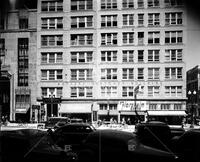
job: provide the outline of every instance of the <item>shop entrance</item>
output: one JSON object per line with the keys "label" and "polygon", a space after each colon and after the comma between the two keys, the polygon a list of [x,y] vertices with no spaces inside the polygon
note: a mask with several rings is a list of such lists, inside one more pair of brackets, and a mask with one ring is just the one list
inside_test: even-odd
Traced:
{"label": "shop entrance", "polygon": [[58,104],[47,104],[47,117],[57,117],[58,115]]}

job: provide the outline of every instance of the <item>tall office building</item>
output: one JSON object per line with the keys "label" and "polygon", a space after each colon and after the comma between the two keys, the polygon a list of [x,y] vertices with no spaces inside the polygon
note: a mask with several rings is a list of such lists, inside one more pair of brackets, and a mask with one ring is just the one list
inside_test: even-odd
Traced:
{"label": "tall office building", "polygon": [[[87,121],[108,120],[112,118],[118,121],[131,119],[129,120],[133,123],[140,119],[146,121],[147,117],[152,120],[160,120],[172,123],[179,123],[185,114],[186,104],[186,79],[185,60],[187,40],[187,30],[186,13],[183,0],[37,0],[31,1],[25,5],[20,2],[18,8],[6,8],[1,9],[0,28],[1,75],[0,94],[0,116],[9,116],[9,120],[36,121],[44,121],[51,116],[65,116],[82,118]],[[37,2],[37,6],[30,8],[30,2]]]}
{"label": "tall office building", "polygon": [[139,117],[145,121],[147,116],[152,119],[157,119],[171,123],[175,123],[180,122],[181,118],[185,115],[186,101],[186,82],[185,65],[186,33],[186,15],[183,0],[75,0],[39,0],[38,4],[37,21],[37,71],[38,87],[37,100],[41,103],[42,117],[45,121],[50,116],[61,116],[78,117],[88,120],[107,120],[111,117],[119,122],[122,118],[129,119],[134,123]]}

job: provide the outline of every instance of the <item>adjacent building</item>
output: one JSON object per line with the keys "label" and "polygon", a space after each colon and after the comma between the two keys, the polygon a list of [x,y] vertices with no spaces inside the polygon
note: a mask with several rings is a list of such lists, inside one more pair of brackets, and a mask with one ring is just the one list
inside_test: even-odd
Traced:
{"label": "adjacent building", "polygon": [[[37,121],[46,120],[51,116],[67,116],[71,117],[82,118],[86,121],[109,120],[112,118],[119,122],[123,119],[129,120],[134,123],[140,119],[144,121],[148,119],[153,120],[161,120],[170,123],[179,123],[185,114],[186,106],[186,77],[185,60],[187,40],[187,30],[186,13],[183,0],[83,0],[38,0],[37,10],[26,10],[27,15],[32,15],[33,22],[28,20],[34,27],[21,30],[18,24],[13,32],[8,32],[4,29],[0,37],[5,39],[5,48],[12,48],[14,54],[7,54],[6,58],[12,72],[10,73],[13,78],[13,90],[10,94],[13,98],[13,103],[9,106],[15,113],[19,110],[17,104],[17,97],[18,93],[26,94],[30,96],[29,109],[24,109],[30,111],[30,121]],[[21,38],[29,44],[22,46],[28,53],[28,68],[23,70],[23,74],[25,73],[27,83],[21,87],[19,84],[20,77],[19,53],[21,46],[15,46],[20,43]],[[15,21],[19,21],[19,17],[15,17]],[[11,37],[13,44],[9,45]],[[21,15],[16,10],[17,16]]]}
{"label": "adjacent building", "polygon": [[198,65],[194,67],[187,71],[187,96],[188,98],[187,111],[189,115],[189,119],[187,120],[190,120],[193,115],[195,121],[193,122],[197,122],[196,118],[197,119],[199,120],[200,114],[200,102],[199,98],[200,84],[200,66]]}
{"label": "adjacent building", "polygon": [[37,56],[37,24],[37,8],[29,8],[29,9],[25,7],[19,8],[16,5],[7,3],[2,4],[1,8],[0,17],[1,22],[0,27],[0,48],[1,64],[0,91],[0,111],[1,115],[0,116],[3,120],[6,118],[12,121],[16,121],[29,122],[32,113],[30,109],[32,105],[36,104],[37,80],[36,67],[37,59],[36,54]]}

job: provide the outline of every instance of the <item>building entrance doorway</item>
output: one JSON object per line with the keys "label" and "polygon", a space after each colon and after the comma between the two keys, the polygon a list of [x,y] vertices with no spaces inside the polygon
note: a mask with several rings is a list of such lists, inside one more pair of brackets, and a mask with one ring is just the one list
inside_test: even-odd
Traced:
{"label": "building entrance doorway", "polygon": [[58,104],[47,104],[47,117],[54,117],[58,116]]}
{"label": "building entrance doorway", "polygon": [[10,82],[9,78],[5,77],[1,77],[0,80],[0,119],[1,117],[0,121],[9,120],[10,112]]}

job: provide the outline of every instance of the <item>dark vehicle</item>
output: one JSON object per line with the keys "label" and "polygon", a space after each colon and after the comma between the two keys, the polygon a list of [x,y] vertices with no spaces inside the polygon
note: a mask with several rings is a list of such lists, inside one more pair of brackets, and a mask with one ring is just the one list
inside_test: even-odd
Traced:
{"label": "dark vehicle", "polygon": [[141,123],[136,126],[136,133],[137,137],[142,144],[156,148],[173,153],[174,154],[179,157],[179,161],[188,162],[190,161],[195,162],[200,162],[200,148],[199,150],[200,142],[200,130],[198,130],[192,129],[188,131],[184,131],[181,127],[179,128],[171,127],[164,123],[160,122],[149,122],[145,123]]}
{"label": "dark vehicle", "polygon": [[112,130],[106,129],[108,130],[98,130],[89,134],[87,138],[83,143],[82,148],[78,153],[78,158],[80,162],[84,162],[88,161],[93,162],[97,162],[101,161],[102,162],[108,161],[123,162],[121,161],[127,162],[129,161],[134,162],[132,161],[139,162],[139,161],[146,162],[152,161],[155,162],[175,162],[177,159],[175,155],[166,151],[161,150],[143,145],[138,139],[136,134],[129,132],[122,131],[116,130]]}
{"label": "dark vehicle", "polygon": [[187,162],[200,162],[200,148],[199,150],[200,144],[200,130],[194,129],[193,129],[186,131],[184,134],[178,137],[173,139],[173,143],[174,143],[172,148],[174,153],[175,151],[178,156],[179,156],[182,161]]}
{"label": "dark vehicle", "polygon": [[66,124],[66,125],[61,127],[57,129],[53,132],[52,137],[57,145],[63,148],[68,148],[73,149],[79,146],[82,142],[88,135],[90,133],[94,131],[95,131],[95,129],[92,125],[84,123],[69,123],[71,124]]}
{"label": "dark vehicle", "polygon": [[47,129],[51,128],[49,129],[56,129],[60,127],[65,125],[66,124],[70,122],[70,119],[67,117],[49,117],[47,122],[45,124],[45,128]]}
{"label": "dark vehicle", "polygon": [[1,131],[0,136],[0,161],[5,162],[11,162],[15,161],[26,162],[46,162],[53,161],[60,162],[67,161],[69,158],[65,152],[61,149],[52,143],[51,139],[48,138],[47,134],[48,132],[35,129],[19,129],[17,130],[13,130]]}

